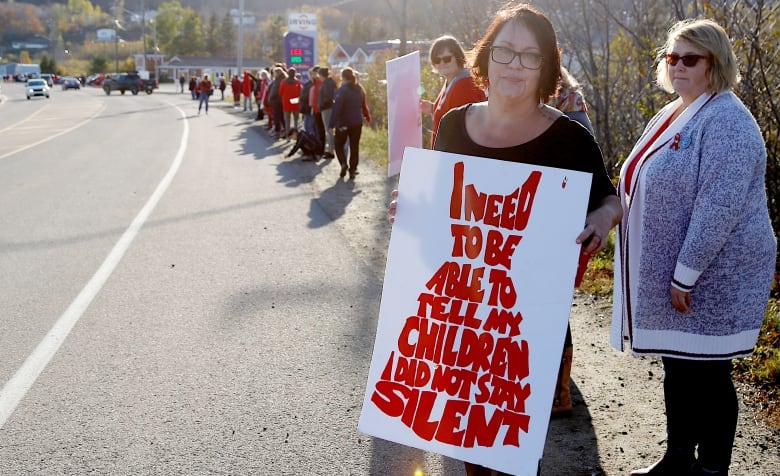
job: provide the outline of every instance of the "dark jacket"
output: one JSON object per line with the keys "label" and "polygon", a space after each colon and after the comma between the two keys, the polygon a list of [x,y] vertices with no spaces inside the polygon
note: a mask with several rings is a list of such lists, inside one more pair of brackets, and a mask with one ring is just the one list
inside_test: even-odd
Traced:
{"label": "dark jacket", "polygon": [[282,101],[279,89],[283,78],[275,78],[271,83],[268,94],[268,100],[270,104],[275,105],[281,105]]}
{"label": "dark jacket", "polygon": [[309,103],[309,92],[314,83],[311,79],[303,85],[299,99],[300,113],[308,115],[312,114],[312,109]]}
{"label": "dark jacket", "polygon": [[336,84],[333,78],[327,77],[329,78],[324,79],[322,85],[320,89],[318,98],[319,106],[320,111],[326,110],[332,107],[334,102],[336,89]]}
{"label": "dark jacket", "polygon": [[358,126],[363,124],[363,107],[364,92],[360,86],[356,86],[353,82],[345,80],[342,85],[335,94],[335,101],[333,106],[333,110],[328,127],[333,128],[337,128]]}

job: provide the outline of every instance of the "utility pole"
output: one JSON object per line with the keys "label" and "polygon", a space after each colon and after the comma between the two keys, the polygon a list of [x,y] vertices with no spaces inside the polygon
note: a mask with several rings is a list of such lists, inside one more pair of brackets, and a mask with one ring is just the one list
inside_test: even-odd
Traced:
{"label": "utility pole", "polygon": [[147,47],[145,33],[145,5],[144,0],[141,0],[142,29],[143,49],[143,71],[147,71]]}
{"label": "utility pole", "polygon": [[240,75],[243,73],[243,32],[244,12],[245,0],[239,0],[239,23],[237,33],[237,74]]}
{"label": "utility pole", "polygon": [[115,19],[114,22],[116,28],[114,33],[115,51],[115,73],[119,73],[118,54],[118,49],[119,39],[118,30],[125,30],[121,25],[118,19]]}

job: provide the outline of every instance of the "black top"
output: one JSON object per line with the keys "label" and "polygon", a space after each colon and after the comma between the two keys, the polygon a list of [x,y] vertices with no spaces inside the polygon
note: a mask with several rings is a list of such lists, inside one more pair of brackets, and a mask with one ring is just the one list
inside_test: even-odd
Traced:
{"label": "black top", "polygon": [[492,148],[479,145],[470,138],[466,129],[465,120],[467,111],[471,104],[467,104],[450,110],[445,114],[440,123],[434,148],[435,150],[479,157],[580,171],[592,174],[592,179],[588,207],[588,211],[594,210],[606,196],[616,195],[616,190],[605,168],[599,146],[593,137],[585,128],[563,115],[556,120],[547,130],[537,137],[523,144],[504,148]]}

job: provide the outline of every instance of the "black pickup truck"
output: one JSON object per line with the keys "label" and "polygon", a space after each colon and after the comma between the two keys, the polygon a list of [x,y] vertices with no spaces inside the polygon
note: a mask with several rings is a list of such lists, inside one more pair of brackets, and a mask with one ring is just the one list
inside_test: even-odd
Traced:
{"label": "black pickup truck", "polygon": [[113,91],[120,91],[121,94],[125,94],[126,91],[130,91],[133,95],[137,95],[140,91],[144,91],[148,94],[152,94],[153,90],[159,87],[155,79],[143,79],[136,73],[132,72],[128,72],[105,78],[102,84],[102,88],[107,96]]}

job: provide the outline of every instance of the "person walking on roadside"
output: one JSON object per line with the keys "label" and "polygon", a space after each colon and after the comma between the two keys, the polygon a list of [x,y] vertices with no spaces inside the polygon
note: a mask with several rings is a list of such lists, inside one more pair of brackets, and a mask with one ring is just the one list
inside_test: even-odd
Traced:
{"label": "person walking on roadside", "polygon": [[198,83],[199,97],[199,101],[198,114],[200,114],[202,108],[205,103],[205,113],[208,114],[209,104],[209,98],[213,91],[213,86],[209,78],[208,74],[204,74],[203,79]]}
{"label": "person walking on roadside", "polygon": [[218,85],[221,95],[220,101],[224,101],[224,92],[226,88],[226,81],[223,73],[222,72],[219,78],[219,87]]}
{"label": "person walking on roadside", "polygon": [[[337,87],[335,80],[331,78],[329,68],[320,66],[318,74],[322,81],[318,94],[318,105],[324,126],[327,126],[330,122],[333,104]],[[335,157],[334,150],[334,138],[332,129],[325,127],[325,140],[323,152],[323,158],[331,159]]]}
{"label": "person walking on roadside", "polygon": [[624,213],[616,238],[613,321],[609,340],[618,351],[628,347],[634,355],[661,357],[664,369],[663,390],[666,418],[666,452],[654,465],[631,472],[633,476],[649,475],[728,476],[737,427],[739,404],[732,378],[732,359],[752,355],[764,318],[774,274],[777,245],[767,205],[766,184],[767,154],[764,139],[754,117],[732,90],[739,82],[737,59],[725,29],[709,19],[684,20],[673,25],[657,58],[656,81],[665,91],[678,95],[652,118],[620,170],[619,193]]}
{"label": "person walking on roadside", "polygon": [[444,79],[444,83],[434,102],[423,99],[420,100],[420,109],[422,113],[432,114],[431,149],[434,146],[437,132],[441,119],[450,109],[470,103],[483,102],[486,97],[483,89],[477,86],[467,67],[467,62],[465,53],[459,42],[452,36],[446,35],[438,38],[434,41],[429,51],[429,56],[432,66]]}
{"label": "person walking on roadside", "polygon": [[285,137],[289,139],[293,133],[297,134],[300,110],[300,97],[302,88],[300,80],[296,78],[296,69],[292,67],[286,71],[287,77],[281,82],[279,91],[281,98],[284,117],[284,122],[287,127]]}
{"label": "person walking on roadside", "polygon": [[197,85],[198,82],[196,77],[192,76],[189,81],[189,90],[191,94],[191,98],[194,100],[198,98],[198,94]]}
{"label": "person walking on roadside", "polygon": [[[344,177],[348,171],[350,180],[354,180],[358,173],[359,157],[359,144],[361,136],[364,116],[370,123],[370,115],[365,100],[365,92],[358,82],[356,74],[350,67],[342,69],[341,75],[342,83],[336,93],[329,124],[329,128],[334,131],[334,143],[335,153],[341,166],[340,177]],[[349,160],[347,161],[345,149],[348,140],[349,144]]]}
{"label": "person walking on roadside", "polygon": [[186,84],[186,79],[184,75],[182,74],[179,79],[180,91],[181,94],[183,94],[184,88],[185,82]]}

